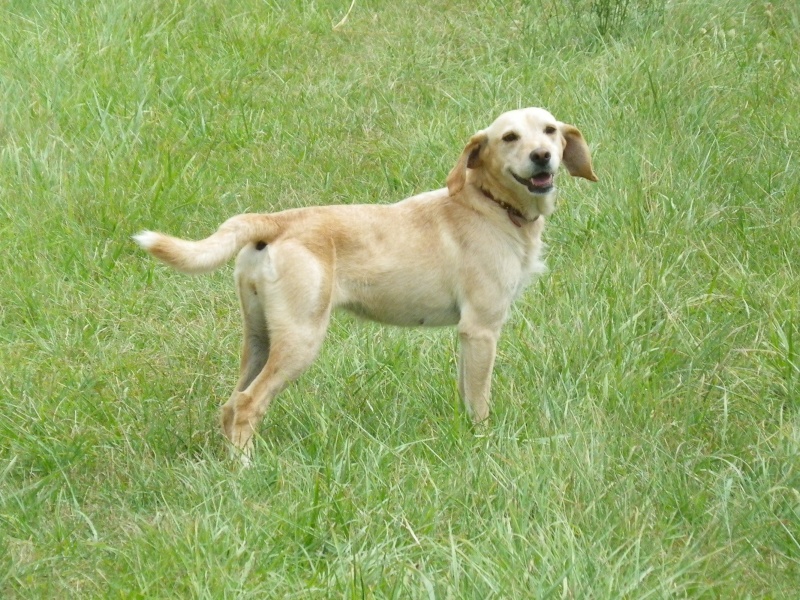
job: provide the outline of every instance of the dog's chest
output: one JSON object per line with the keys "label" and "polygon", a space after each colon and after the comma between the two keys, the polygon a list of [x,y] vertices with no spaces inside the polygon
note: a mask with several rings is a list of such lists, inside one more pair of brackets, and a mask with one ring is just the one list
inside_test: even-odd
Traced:
{"label": "dog's chest", "polygon": [[547,270],[543,260],[544,244],[541,240],[540,232],[536,232],[520,246],[516,254],[519,266],[519,273],[515,287],[514,298],[523,292],[534,276],[542,274]]}

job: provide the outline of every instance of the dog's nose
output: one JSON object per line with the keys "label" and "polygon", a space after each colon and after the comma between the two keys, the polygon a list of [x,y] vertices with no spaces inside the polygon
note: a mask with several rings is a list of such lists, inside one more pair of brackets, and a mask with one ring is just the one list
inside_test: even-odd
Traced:
{"label": "dog's nose", "polygon": [[540,166],[544,166],[548,164],[551,158],[551,154],[550,151],[543,149],[535,149],[530,154],[530,158],[532,162]]}

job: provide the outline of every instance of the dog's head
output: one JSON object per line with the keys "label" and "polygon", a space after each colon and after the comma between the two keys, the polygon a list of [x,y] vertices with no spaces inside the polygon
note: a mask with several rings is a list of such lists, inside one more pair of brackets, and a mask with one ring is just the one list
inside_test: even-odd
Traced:
{"label": "dog's head", "polygon": [[593,171],[589,149],[580,131],[574,126],[559,122],[552,114],[542,108],[526,108],[503,113],[487,128],[472,136],[447,179],[447,186],[451,194],[457,194],[467,184],[479,186],[499,198],[511,200],[531,216],[551,214],[554,210],[555,188],[554,178],[562,162],[571,175],[597,182],[597,177]]}

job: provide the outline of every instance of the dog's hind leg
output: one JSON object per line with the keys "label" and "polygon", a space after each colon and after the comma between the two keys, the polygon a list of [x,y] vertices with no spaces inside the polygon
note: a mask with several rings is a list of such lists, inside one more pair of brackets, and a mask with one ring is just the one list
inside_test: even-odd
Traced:
{"label": "dog's hind leg", "polygon": [[237,275],[237,288],[240,301],[243,323],[243,340],[240,367],[240,378],[233,392],[244,391],[261,371],[268,360],[270,349],[270,338],[264,308],[259,298],[256,284],[244,282]]}
{"label": "dog's hind leg", "polygon": [[[332,268],[299,244],[287,243],[271,250],[272,270],[257,273],[255,277],[240,276],[240,293],[246,294],[248,285],[253,285],[252,294],[259,301],[250,303],[242,302],[245,319],[245,346],[248,356],[242,358],[242,372],[236,389],[222,410],[222,422],[225,435],[246,461],[251,450],[254,433],[274,397],[308,368],[319,352],[330,318],[332,298]],[[248,312],[253,308],[258,308],[262,320]]]}
{"label": "dog's hind leg", "polygon": [[270,338],[267,326],[264,308],[261,303],[256,286],[252,281],[242,276],[238,268],[235,275],[237,291],[239,298],[243,323],[243,340],[240,361],[240,372],[239,379],[228,402],[222,407],[221,416],[221,424],[226,438],[231,439],[233,433],[231,428],[235,411],[235,406],[239,393],[245,390],[263,369],[269,357],[270,345]]}

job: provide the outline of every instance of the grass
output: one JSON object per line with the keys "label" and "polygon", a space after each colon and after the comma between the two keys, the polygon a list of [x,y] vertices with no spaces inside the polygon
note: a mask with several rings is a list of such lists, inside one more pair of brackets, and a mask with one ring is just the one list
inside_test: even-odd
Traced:
{"label": "grass", "polygon": [[[796,597],[800,577],[800,170],[796,156],[800,134],[800,11],[792,3],[602,0],[390,3],[378,0],[353,4],[342,1],[11,1],[0,7],[0,228],[4,257],[0,267],[0,591],[3,597],[165,597],[536,598]],[[592,145],[599,184],[563,179],[560,206],[546,229],[549,271],[519,300],[503,333],[495,372],[493,416],[487,429],[472,431],[461,412],[454,383],[456,336],[448,330],[398,330],[336,316],[320,359],[300,381],[279,397],[265,420],[254,467],[242,472],[226,461],[216,413],[235,381],[240,329],[230,270],[193,279],[162,268],[135,247],[129,235],[144,227],[200,238],[234,213],[327,203],[388,202],[440,186],[467,138],[505,109],[538,104],[580,127]]]}

